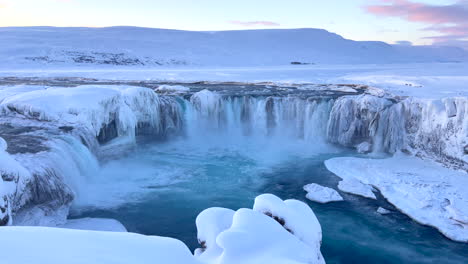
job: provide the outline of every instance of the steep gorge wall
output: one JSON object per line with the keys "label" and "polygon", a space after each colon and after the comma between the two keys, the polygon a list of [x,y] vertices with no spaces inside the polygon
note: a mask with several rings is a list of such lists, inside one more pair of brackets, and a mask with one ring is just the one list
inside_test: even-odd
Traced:
{"label": "steep gorge wall", "polygon": [[398,151],[402,151],[414,155],[433,159],[450,167],[468,170],[468,98],[424,99],[408,98],[398,102],[394,100],[367,95],[347,96],[339,98],[333,106],[328,124],[327,138],[330,142],[349,147],[359,147],[362,143],[370,146],[367,151],[384,152],[392,154]]}

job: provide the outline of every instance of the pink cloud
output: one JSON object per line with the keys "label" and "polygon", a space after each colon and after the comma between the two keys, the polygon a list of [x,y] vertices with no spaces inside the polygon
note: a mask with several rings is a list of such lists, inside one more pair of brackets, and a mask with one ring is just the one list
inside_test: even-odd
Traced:
{"label": "pink cloud", "polygon": [[441,36],[428,37],[428,39],[432,39],[435,43],[464,43],[465,39],[468,38],[468,0],[460,0],[454,4],[446,5],[434,5],[419,3],[409,0],[380,0],[380,4],[369,5],[364,7],[366,11],[377,16],[398,17],[411,22],[418,22],[430,25],[422,30],[438,32]]}
{"label": "pink cloud", "polygon": [[229,23],[246,27],[265,26],[271,27],[280,26],[280,24],[275,22],[269,21],[229,21]]}
{"label": "pink cloud", "polygon": [[368,12],[377,15],[399,17],[414,22],[419,22],[435,24],[438,23],[468,23],[468,1],[464,0],[451,5],[433,5],[418,3],[407,0],[381,0],[381,5],[369,5],[365,7]]}

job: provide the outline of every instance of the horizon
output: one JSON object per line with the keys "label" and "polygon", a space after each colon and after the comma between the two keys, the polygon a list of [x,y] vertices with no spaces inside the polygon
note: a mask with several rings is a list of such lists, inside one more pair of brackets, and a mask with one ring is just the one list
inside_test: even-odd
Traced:
{"label": "horizon", "polygon": [[[435,45],[460,47],[468,50],[468,0],[360,0],[349,2],[334,0],[324,3],[312,3],[306,0],[298,0],[293,4],[274,1],[259,0],[253,3],[246,0],[217,2],[213,0],[206,0],[195,3],[188,0],[182,0],[170,2],[142,0],[132,1],[122,0],[110,1],[106,0],[98,2],[87,0],[0,0],[0,27],[85,27],[94,28],[117,27],[133,27],[166,29],[198,32],[269,29],[299,29],[304,28],[323,29],[349,39],[359,41],[381,41],[389,44],[410,45]],[[335,8],[338,3],[341,8]]]}

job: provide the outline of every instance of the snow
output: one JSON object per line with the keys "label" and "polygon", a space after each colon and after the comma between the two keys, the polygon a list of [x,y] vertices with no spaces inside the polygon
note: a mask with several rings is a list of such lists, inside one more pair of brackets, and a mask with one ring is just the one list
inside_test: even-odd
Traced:
{"label": "snow", "polygon": [[133,233],[117,232],[87,231],[55,228],[37,227],[2,227],[0,231],[0,244],[2,244],[2,252],[9,252],[13,254],[2,254],[2,263],[17,264],[31,263],[44,264],[60,264],[64,263],[75,264],[106,264],[151,263],[158,262],[168,264],[201,264],[191,254],[188,248],[180,241],[170,238],[151,236],[146,236]]}
{"label": "snow", "polygon": [[388,214],[389,214],[392,212],[390,211],[389,210],[382,207],[378,207],[377,212],[378,213],[383,215]]}
{"label": "snow", "polygon": [[79,219],[68,219],[66,223],[62,225],[56,227],[70,229],[85,230],[100,231],[123,232],[127,232],[127,230],[123,224],[118,221],[114,219],[98,218],[83,218]]}
{"label": "snow", "polygon": [[295,200],[283,200],[271,194],[264,194],[256,197],[253,209],[242,208],[235,212],[229,209],[211,208],[204,211],[197,217],[198,238],[205,248],[197,249],[195,253],[199,260],[205,263],[230,264],[245,263],[270,263],[274,264],[291,263],[325,263],[320,251],[322,234],[320,224],[309,206],[302,202]]}
{"label": "snow", "polygon": [[[90,218],[70,220],[60,228],[32,227],[0,227],[0,243],[4,252],[23,252],[20,254],[6,254],[1,258],[5,263],[20,264],[33,262],[38,264],[73,263],[105,264],[109,263],[153,263],[155,262],[181,264],[201,263],[208,264],[254,264],[261,263],[282,264],[286,263],[297,264],[321,264],[325,263],[320,251],[322,234],[320,225],[312,210],[305,203],[295,200],[283,201],[270,193],[256,197],[253,209],[242,208],[236,211],[223,208],[210,208],[200,213],[196,221],[198,232],[198,238],[204,248],[195,250],[195,255],[191,255],[187,247],[176,239],[127,233],[120,223],[111,219],[94,219]],[[107,231],[92,231],[98,229]]]}
{"label": "snow", "polygon": [[386,199],[400,210],[421,224],[433,226],[450,239],[464,242],[468,242],[468,194],[464,189],[468,183],[468,179],[466,171],[448,169],[432,161],[420,159],[402,154],[397,154],[390,158],[382,159],[369,159],[346,157],[327,160],[325,164],[328,169],[344,180],[358,180],[364,184],[372,185],[379,190]]}
{"label": "snow", "polygon": [[185,93],[191,90],[190,89],[190,88],[185,86],[177,85],[160,85],[159,87],[154,90],[160,93],[175,93],[173,94]]}
{"label": "snow", "polygon": [[339,193],[335,190],[331,188],[322,186],[314,183],[303,186],[306,193],[307,191],[306,198],[314,202],[325,203],[337,201],[343,201],[343,199]]}
{"label": "snow", "polygon": [[369,185],[361,183],[361,182],[355,179],[347,179],[340,181],[338,184],[338,189],[344,192],[353,194],[365,197],[365,198],[376,199],[376,197],[374,193],[373,192],[373,187]]}
{"label": "snow", "polygon": [[195,250],[194,255],[198,257],[202,261],[206,262],[211,261],[219,257],[223,253],[223,249],[217,243],[217,238],[220,233],[230,228],[232,224],[233,218],[235,211],[230,209],[222,208],[208,208],[203,211],[197,216],[196,221],[197,230],[198,234],[197,236],[199,243],[204,247]]}
{"label": "snow", "polygon": [[[456,48],[432,46],[405,46],[391,45],[382,42],[362,41],[353,41],[321,29],[283,29],[204,32],[128,27],[89,28],[15,27],[13,28],[0,28],[0,55],[3,59],[0,68],[21,68],[26,66],[43,69],[50,67],[76,67],[87,68],[97,66],[109,68],[124,67],[156,67],[215,66],[256,66],[289,65],[293,62],[310,63],[311,65],[329,63],[334,64],[391,63],[468,61],[468,53],[462,49]],[[298,68],[310,65],[291,65]],[[272,42],[276,45],[264,45]]]}

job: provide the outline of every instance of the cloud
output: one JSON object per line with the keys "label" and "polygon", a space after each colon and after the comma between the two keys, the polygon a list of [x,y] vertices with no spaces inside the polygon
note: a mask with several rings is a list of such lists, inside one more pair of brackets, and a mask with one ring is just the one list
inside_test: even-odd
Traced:
{"label": "cloud", "polygon": [[463,44],[464,48],[468,38],[468,0],[460,0],[453,4],[445,5],[435,5],[419,3],[409,0],[379,0],[379,4],[369,5],[363,7],[366,11],[377,16],[398,17],[406,20],[410,22],[426,23],[428,27],[422,29],[426,31],[435,32],[441,35],[426,38],[433,40],[435,44],[448,43],[457,43],[457,45]]}
{"label": "cloud", "polygon": [[273,27],[280,26],[280,24],[275,22],[269,21],[239,21],[235,20],[233,21],[227,21],[231,24],[239,25],[245,27],[249,27],[264,26]]}

